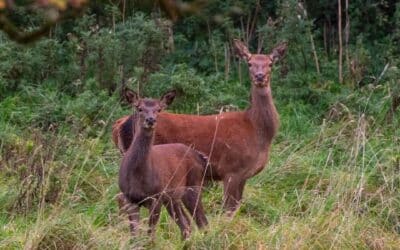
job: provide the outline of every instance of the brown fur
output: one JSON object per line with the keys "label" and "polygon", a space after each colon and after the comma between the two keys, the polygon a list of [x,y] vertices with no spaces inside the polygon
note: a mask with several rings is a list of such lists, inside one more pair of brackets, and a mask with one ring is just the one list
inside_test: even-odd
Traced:
{"label": "brown fur", "polygon": [[[222,180],[224,187],[224,207],[231,215],[238,208],[246,180],[260,172],[265,166],[268,160],[271,143],[278,130],[279,117],[273,102],[270,84],[271,65],[284,53],[286,48],[285,44],[278,46],[270,55],[252,55],[241,42],[235,40],[235,46],[240,56],[249,63],[249,69],[252,82],[251,93],[251,105],[246,111],[221,113],[223,114],[202,116],[166,113],[159,113],[158,124],[155,135],[155,144],[180,143],[193,146],[197,150],[203,152],[208,156],[211,166],[207,172],[207,178],[215,180]],[[114,141],[116,145],[120,146],[120,141],[130,140],[119,133],[121,125],[115,125],[113,133],[118,135]],[[126,148],[120,147],[120,151],[125,152]],[[125,117],[116,122],[129,118]]]}
{"label": "brown fur", "polygon": [[[149,233],[154,234],[154,228],[158,221],[162,203],[166,206],[169,213],[181,229],[183,238],[187,238],[190,233],[190,221],[183,210],[182,205],[182,201],[188,209],[190,213],[195,219],[199,227],[203,227],[207,224],[207,220],[204,214],[201,201],[201,189],[205,167],[207,163],[199,153],[183,144],[178,143],[153,146],[154,134],[154,128],[158,113],[163,107],[163,97],[162,101],[158,101],[150,99],[139,100],[135,105],[139,112],[134,124],[134,131],[136,131],[133,141],[125,153],[121,165],[119,175],[119,184],[122,194],[118,195],[119,206],[128,212],[132,232],[135,233],[139,219],[139,210],[140,206],[146,206],[150,211],[150,220],[149,218],[150,229]],[[126,209],[124,204],[128,204]]]}
{"label": "brown fur", "polygon": [[[119,136],[126,137],[126,135],[122,135],[121,130],[122,125],[130,118],[130,116],[126,116],[119,119],[113,124],[112,129],[112,137],[113,141],[121,151],[121,153],[123,153],[122,148],[123,148],[127,149],[128,148],[121,145],[118,144],[123,140],[119,140]],[[133,138],[131,138],[128,140],[131,142]],[[133,135],[131,136],[133,137]]]}

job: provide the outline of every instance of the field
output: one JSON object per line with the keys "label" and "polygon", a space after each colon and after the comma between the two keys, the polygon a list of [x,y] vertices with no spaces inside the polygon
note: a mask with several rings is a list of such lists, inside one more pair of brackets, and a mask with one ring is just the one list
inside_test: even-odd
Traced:
{"label": "field", "polygon": [[[351,24],[348,40],[339,45],[336,25],[337,6],[321,0],[305,7],[297,0],[270,1],[212,1],[198,14],[189,13],[174,23],[167,21],[168,15],[161,9],[148,9],[129,0],[123,13],[118,3],[91,3],[82,15],[55,25],[45,35],[27,45],[18,44],[13,37],[0,33],[0,249],[400,249],[400,72],[399,67],[400,5],[387,1],[351,1],[349,9]],[[262,47],[262,53],[267,54],[283,40],[288,44],[287,54],[273,66],[271,85],[274,100],[280,116],[280,129],[273,142],[269,161],[264,170],[247,182],[241,207],[232,220],[223,213],[221,183],[211,183],[204,188],[203,202],[210,225],[201,232],[193,226],[193,233],[187,241],[182,241],[178,227],[163,209],[154,241],[146,235],[148,212],[143,210],[139,235],[133,239],[130,235],[127,217],[119,213],[116,198],[118,191],[118,171],[122,156],[111,140],[111,126],[115,120],[134,111],[121,99],[121,90],[127,86],[139,91],[143,96],[158,97],[168,89],[177,89],[178,96],[167,112],[198,114],[214,114],[231,110],[243,110],[249,107],[250,83],[247,64],[236,57],[232,44],[234,37],[246,41],[253,53]],[[6,16],[15,24],[28,30],[38,27],[47,12],[32,14],[30,8]],[[4,16],[0,1],[0,23]]]}
{"label": "field", "polygon": [[[312,106],[297,102],[275,99],[281,116],[281,129],[272,149],[272,157],[266,169],[248,182],[240,212],[230,221],[221,211],[222,190],[218,182],[205,189],[204,201],[210,224],[205,231],[194,230],[193,236],[186,242],[181,242],[178,228],[163,211],[155,242],[150,242],[144,230],[137,239],[130,240],[127,219],[118,213],[115,197],[118,191],[117,174],[121,156],[110,139],[110,126],[116,118],[133,111],[128,107],[122,108],[116,97],[96,96],[87,91],[71,99],[46,89],[30,89],[5,99],[0,103],[0,110],[3,120],[1,124],[1,218],[0,249],[22,248],[29,249],[79,249],[83,248],[112,249],[137,247],[166,249],[186,247],[196,249],[243,249],[292,248],[381,249],[398,248],[400,224],[399,217],[400,202],[399,189],[400,173],[399,156],[400,148],[398,120],[389,126],[385,121],[384,111],[388,105],[387,90],[382,86],[375,89],[363,89],[348,96],[342,96],[326,110],[316,116]],[[41,117],[52,117],[58,114],[67,121],[65,125],[53,128],[50,123],[46,131],[35,128]],[[93,106],[86,105],[89,98]]]}

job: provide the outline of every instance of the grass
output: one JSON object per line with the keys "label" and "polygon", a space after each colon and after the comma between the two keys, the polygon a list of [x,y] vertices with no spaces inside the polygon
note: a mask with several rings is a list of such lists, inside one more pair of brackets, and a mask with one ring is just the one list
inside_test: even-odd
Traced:
{"label": "grass", "polygon": [[[273,146],[268,168],[247,182],[242,207],[233,220],[226,219],[221,210],[222,190],[219,184],[214,184],[207,188],[204,195],[204,203],[210,224],[204,232],[196,230],[187,242],[181,242],[179,230],[163,211],[157,230],[156,240],[152,242],[145,234],[146,213],[143,213],[143,230],[137,238],[131,240],[126,217],[118,214],[115,196],[118,192],[117,177],[120,155],[110,140],[110,126],[114,120],[127,112],[121,109],[116,99],[101,95],[88,107],[83,104],[94,98],[89,92],[75,98],[64,97],[58,102],[54,95],[42,95],[34,106],[28,104],[34,99],[24,96],[10,97],[0,103],[0,114],[7,114],[0,121],[1,138],[0,179],[0,249],[130,249],[134,248],[181,249],[400,249],[400,137],[397,120],[390,126],[381,119],[389,100],[382,101],[383,89],[377,94],[371,92],[366,101],[364,93],[356,93],[351,96],[340,97],[341,105],[332,103],[329,109],[320,111],[306,104],[278,102],[282,122],[280,133]],[[52,105],[51,114],[47,114],[41,104]],[[47,117],[51,117],[49,124],[39,123]],[[30,121],[24,124],[24,117]]]}

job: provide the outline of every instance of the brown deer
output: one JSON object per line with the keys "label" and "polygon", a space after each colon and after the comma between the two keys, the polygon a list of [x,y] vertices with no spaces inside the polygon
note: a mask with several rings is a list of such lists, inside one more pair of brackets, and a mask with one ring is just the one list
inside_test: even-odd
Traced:
{"label": "brown deer", "polygon": [[[239,56],[247,62],[251,78],[251,105],[247,110],[238,112],[230,112],[206,116],[166,113],[159,113],[158,124],[155,134],[155,144],[176,143],[182,143],[186,145],[191,145],[197,150],[207,155],[210,163],[207,173],[207,179],[222,180],[224,189],[224,209],[232,216],[239,206],[246,180],[260,172],[265,166],[268,160],[272,141],[277,132],[279,124],[279,117],[273,101],[270,83],[272,66],[284,53],[286,49],[286,44],[282,44],[273,49],[269,55],[259,54],[251,54],[246,46],[238,40],[234,40],[234,45]],[[126,151],[134,133],[131,125],[138,118],[134,115],[124,117],[117,120],[113,127],[113,140],[122,152]]]}
{"label": "brown deer", "polygon": [[185,239],[190,235],[190,221],[182,207],[182,200],[200,228],[208,224],[204,213],[201,201],[201,188],[203,180],[203,174],[206,167],[207,161],[202,154],[183,144],[179,143],[157,145],[153,146],[154,136],[158,113],[170,104],[175,96],[175,92],[168,92],[159,100],[145,98],[141,99],[134,91],[126,91],[127,98],[136,109],[137,117],[132,125],[135,132],[134,137],[123,157],[119,173],[119,186],[122,193],[118,197],[120,202],[127,203],[127,210],[132,234],[136,232],[139,219],[139,206],[144,206],[150,210],[149,227],[149,233],[154,236],[154,228],[158,221],[162,204],[166,206],[168,212],[178,225]]}

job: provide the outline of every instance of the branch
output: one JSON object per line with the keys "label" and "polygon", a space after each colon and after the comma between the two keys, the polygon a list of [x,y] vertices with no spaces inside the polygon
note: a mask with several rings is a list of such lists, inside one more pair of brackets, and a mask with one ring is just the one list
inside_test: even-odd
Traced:
{"label": "branch", "polygon": [[36,41],[41,37],[47,34],[53,26],[54,26],[58,23],[70,18],[80,15],[81,11],[69,11],[60,16],[54,20],[49,20],[40,27],[33,31],[25,32],[20,30],[11,22],[9,20],[4,14],[0,14],[0,30],[2,30],[8,35],[10,39],[18,43],[23,44],[27,44]]}

